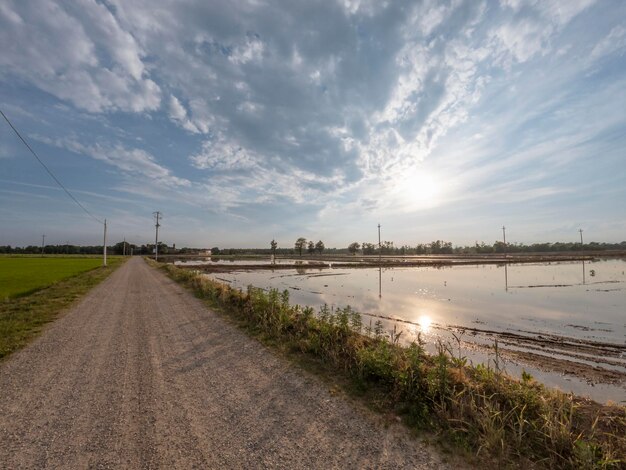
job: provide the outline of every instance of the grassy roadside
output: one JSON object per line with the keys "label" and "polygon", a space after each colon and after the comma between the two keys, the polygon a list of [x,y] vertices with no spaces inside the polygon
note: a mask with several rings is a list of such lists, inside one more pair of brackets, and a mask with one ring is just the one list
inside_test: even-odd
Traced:
{"label": "grassy roadside", "polygon": [[48,286],[28,295],[0,300],[0,359],[23,347],[39,333],[45,324],[55,319],[62,310],[66,308],[111,274],[118,267],[125,262],[124,258],[111,257],[107,267],[93,267],[87,270],[53,283]]}
{"label": "grassy roadside", "polygon": [[497,367],[469,366],[464,359],[442,343],[436,356],[427,354],[419,342],[403,348],[378,325],[371,329],[362,324],[360,315],[349,308],[332,311],[324,307],[317,314],[312,309],[289,305],[288,293],[250,288],[244,293],[172,265],[160,265],[170,277],[193,290],[196,295],[231,318],[260,340],[337,382],[352,395],[358,395],[380,412],[398,414],[411,429],[434,431],[448,447],[499,467],[580,468],[626,468],[626,407],[608,406],[548,389],[528,376],[516,380],[500,372]]}

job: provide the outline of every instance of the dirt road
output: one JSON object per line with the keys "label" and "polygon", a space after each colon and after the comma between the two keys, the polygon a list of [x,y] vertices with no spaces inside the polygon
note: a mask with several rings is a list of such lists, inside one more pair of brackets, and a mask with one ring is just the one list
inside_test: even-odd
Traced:
{"label": "dirt road", "polygon": [[399,426],[384,427],[373,417],[331,392],[318,379],[298,370],[206,309],[197,299],[137,257],[126,263],[28,346],[0,365],[0,468],[413,468],[444,468],[434,451],[411,437]]}

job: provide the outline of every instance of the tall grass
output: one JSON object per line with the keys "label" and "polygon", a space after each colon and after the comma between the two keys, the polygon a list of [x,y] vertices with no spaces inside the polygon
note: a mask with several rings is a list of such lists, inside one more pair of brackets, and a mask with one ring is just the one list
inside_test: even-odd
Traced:
{"label": "tall grass", "polygon": [[252,287],[243,292],[189,271],[167,264],[163,267],[173,279],[189,287],[200,297],[293,352],[315,358],[339,371],[361,387],[384,393],[387,408],[399,413],[410,426],[435,430],[448,442],[473,453],[482,459],[507,466],[518,466],[528,463],[547,468],[626,468],[626,407],[604,405],[546,388],[526,374],[519,381],[501,372],[496,360],[493,367],[484,365],[470,366],[460,353],[456,356],[448,345],[440,343],[436,355],[427,354],[420,339],[405,347],[398,345],[399,333],[384,331],[381,323],[363,325],[361,316],[349,307],[331,310],[326,305],[317,312],[310,308],[290,304],[288,292],[266,291]]}

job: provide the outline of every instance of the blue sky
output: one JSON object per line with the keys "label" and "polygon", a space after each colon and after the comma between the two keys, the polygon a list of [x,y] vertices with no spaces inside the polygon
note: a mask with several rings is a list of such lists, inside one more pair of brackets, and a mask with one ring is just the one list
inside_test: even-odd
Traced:
{"label": "blue sky", "polygon": [[[376,223],[381,223],[383,239],[413,245],[443,238],[457,244],[497,240],[505,224],[509,242],[576,241],[581,227],[587,240],[623,241],[626,237],[626,3],[620,0],[382,1],[351,0],[318,2],[125,0],[9,1],[0,3],[0,106],[61,181],[94,214],[109,221],[109,239],[145,243],[153,239],[153,210],[164,213],[160,238],[178,246],[265,247],[273,237],[285,248],[301,236],[339,247],[377,239]],[[4,123],[0,128],[0,244],[38,244],[44,232],[49,243],[97,244],[102,230],[59,189]]]}

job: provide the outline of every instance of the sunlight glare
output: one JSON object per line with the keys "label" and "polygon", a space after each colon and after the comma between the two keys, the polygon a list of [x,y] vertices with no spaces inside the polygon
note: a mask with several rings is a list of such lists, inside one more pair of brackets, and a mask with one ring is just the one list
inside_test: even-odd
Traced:
{"label": "sunlight glare", "polygon": [[432,318],[427,315],[421,315],[418,320],[417,322],[420,327],[421,332],[426,334],[429,330],[432,323]]}
{"label": "sunlight glare", "polygon": [[408,174],[401,180],[397,186],[397,196],[405,207],[410,210],[431,208],[439,205],[442,186],[438,178],[430,172],[421,171],[413,171]]}

